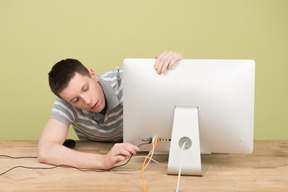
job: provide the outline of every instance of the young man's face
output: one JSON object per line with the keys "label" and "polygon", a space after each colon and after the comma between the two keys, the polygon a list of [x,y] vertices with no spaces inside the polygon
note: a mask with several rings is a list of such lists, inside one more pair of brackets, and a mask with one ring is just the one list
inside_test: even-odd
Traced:
{"label": "young man's face", "polygon": [[70,103],[74,106],[80,109],[81,109],[94,112],[100,112],[104,109],[105,105],[105,98],[101,85],[99,84],[97,75],[95,74],[93,70],[89,70],[90,76],[91,77],[81,75],[77,73],[76,72],[73,78],[69,81],[68,85],[65,89],[61,91],[59,95],[65,100]]}

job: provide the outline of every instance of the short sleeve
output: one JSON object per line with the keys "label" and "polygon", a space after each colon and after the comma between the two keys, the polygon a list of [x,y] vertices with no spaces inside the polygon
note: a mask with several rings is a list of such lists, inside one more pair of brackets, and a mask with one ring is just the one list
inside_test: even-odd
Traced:
{"label": "short sleeve", "polygon": [[64,100],[60,98],[56,97],[54,101],[53,107],[51,113],[50,118],[53,119],[57,120],[63,123],[69,127],[73,122],[75,119],[75,115],[74,111],[73,106]]}

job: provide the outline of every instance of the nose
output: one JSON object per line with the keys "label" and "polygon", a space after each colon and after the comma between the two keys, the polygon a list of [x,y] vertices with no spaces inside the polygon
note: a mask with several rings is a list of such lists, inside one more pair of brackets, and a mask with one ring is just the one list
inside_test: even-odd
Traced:
{"label": "nose", "polygon": [[85,95],[83,95],[82,98],[86,105],[87,104],[89,107],[91,104],[91,98],[89,96]]}

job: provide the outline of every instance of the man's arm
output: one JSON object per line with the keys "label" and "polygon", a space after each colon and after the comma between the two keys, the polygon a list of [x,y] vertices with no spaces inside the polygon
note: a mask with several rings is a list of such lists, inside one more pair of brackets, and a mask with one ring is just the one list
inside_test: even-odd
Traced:
{"label": "man's arm", "polygon": [[46,124],[44,128],[41,136],[39,141],[38,150],[38,161],[42,163],[50,164],[55,165],[59,165],[64,164],[74,166],[80,168],[108,169],[113,167],[115,163],[125,160],[126,157],[130,157],[132,154],[136,154],[139,148],[133,145],[127,143],[115,144],[112,148],[108,153],[104,155],[98,154],[86,153],[73,150],[62,145],[66,138],[68,131],[68,126],[61,122],[57,120],[53,119],[49,119]]}

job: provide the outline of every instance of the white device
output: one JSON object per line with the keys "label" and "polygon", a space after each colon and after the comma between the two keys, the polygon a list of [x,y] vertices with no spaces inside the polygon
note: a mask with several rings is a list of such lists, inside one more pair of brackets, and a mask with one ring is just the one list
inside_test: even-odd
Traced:
{"label": "white device", "polygon": [[[137,145],[151,137],[160,137],[155,153],[170,153],[168,165],[168,174],[176,174],[178,170],[178,160],[181,149],[181,143],[186,142],[185,146],[190,143],[190,147],[185,147],[182,158],[184,161],[182,167],[183,174],[190,175],[201,175],[201,159],[200,152],[205,154],[214,153],[233,153],[248,154],[253,152],[254,115],[255,70],[255,62],[252,60],[218,60],[184,59],[176,63],[173,68],[160,75],[154,70],[155,59],[125,59],[123,63],[124,69],[124,75],[123,134],[123,141]],[[152,147],[145,145],[140,150],[147,151]]]}

